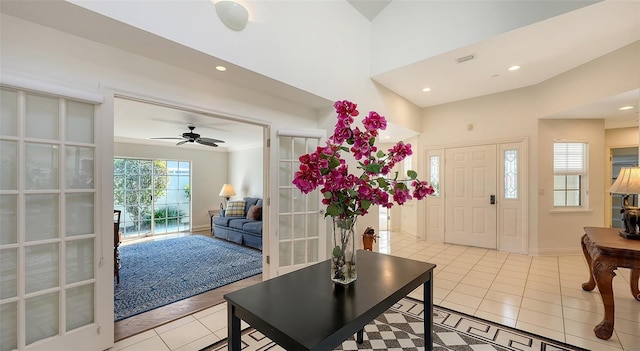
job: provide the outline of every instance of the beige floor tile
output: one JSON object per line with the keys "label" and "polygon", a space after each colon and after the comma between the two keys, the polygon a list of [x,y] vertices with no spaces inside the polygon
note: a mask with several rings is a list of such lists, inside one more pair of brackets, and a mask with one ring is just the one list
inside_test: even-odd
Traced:
{"label": "beige floor tile", "polygon": [[159,334],[162,339],[172,350],[181,347],[206,336],[211,333],[203,324],[196,320],[196,321],[189,323]]}
{"label": "beige floor tile", "polygon": [[494,279],[494,283],[502,283],[519,287],[524,288],[527,282],[527,280],[526,279],[510,277],[510,276],[499,275]]}
{"label": "beige floor tile", "polygon": [[564,321],[562,317],[558,317],[548,314],[544,312],[531,310],[521,307],[517,319],[519,323],[521,321],[525,323],[536,325],[561,332],[564,332]]}
{"label": "beige floor tile", "polygon": [[523,286],[517,286],[509,284],[497,282],[494,281],[489,289],[489,290],[503,292],[515,295],[523,296],[524,288]]}
{"label": "beige floor tile", "polygon": [[170,330],[184,325],[192,322],[197,321],[196,320],[193,315],[189,315],[189,316],[184,317],[171,322],[160,326],[156,328],[153,329],[159,334],[166,332]]}
{"label": "beige floor tile", "polygon": [[453,281],[448,279],[449,276],[445,277],[446,276],[440,276],[440,274],[437,274],[434,278],[433,282],[434,286],[435,287],[443,289],[453,290],[459,283],[458,281]]}
{"label": "beige floor tile", "polygon": [[546,328],[537,325],[531,324],[521,321],[516,321],[516,328],[549,338],[555,340],[565,342],[565,336],[564,332],[559,331]]}
{"label": "beige floor tile", "polygon": [[194,315],[193,313],[193,317],[197,319],[200,319],[206,316],[214,313],[220,311],[226,311],[227,306],[226,301],[215,306],[206,309],[195,313]]}
{"label": "beige floor tile", "polygon": [[529,271],[529,274],[535,275],[546,276],[544,277],[554,278],[557,280],[559,280],[559,273],[554,271],[550,271],[538,269],[533,269],[532,267]]}
{"label": "beige floor tile", "polygon": [[541,301],[532,299],[525,297],[524,296],[520,307],[530,310],[537,311],[542,311],[553,316],[563,318],[563,309],[561,305]]}
{"label": "beige floor tile", "polygon": [[617,342],[613,342],[605,344],[587,339],[571,335],[566,335],[566,341],[568,344],[584,348],[588,350],[601,351],[622,351],[621,345]]}
{"label": "beige floor tile", "polygon": [[466,306],[457,304],[450,301],[443,301],[438,305],[444,307],[457,311],[471,315],[475,315],[474,314],[476,310],[477,309]]}
{"label": "beige floor tile", "polygon": [[520,308],[516,306],[489,300],[483,300],[478,307],[478,311],[482,311],[490,313],[496,315],[505,317],[513,320],[517,320]]}
{"label": "beige floor tile", "polygon": [[[618,332],[631,335],[635,335],[640,337],[640,323],[630,321],[618,318],[617,317],[614,323],[614,328],[616,332]],[[640,309],[636,309],[635,312],[640,314]]]}
{"label": "beige floor tile", "polygon": [[444,302],[450,302],[459,305],[465,306],[471,308],[475,311],[481,302],[483,298],[476,297],[471,295],[459,293],[459,292],[452,291],[444,300]]}
{"label": "beige floor tile", "polygon": [[158,337],[158,334],[154,330],[150,330],[130,337],[117,342],[115,344],[110,351],[114,351],[121,350],[127,347],[151,338]]}
{"label": "beige floor tile", "polygon": [[522,297],[518,295],[511,294],[497,291],[493,291],[489,290],[485,296],[484,299],[503,303],[519,307],[521,305]]}
{"label": "beige floor tile", "polygon": [[126,351],[147,351],[151,350],[158,351],[169,351],[171,350],[163,341],[160,337],[156,335],[156,336],[152,337],[131,345],[119,350]]}
{"label": "beige floor tile", "polygon": [[527,280],[532,282],[536,282],[551,285],[560,286],[560,282],[559,278],[539,275],[533,273],[529,273],[527,277]]}
{"label": "beige floor tile", "polygon": [[471,277],[468,275],[459,283],[465,283],[463,284],[475,286],[482,288],[487,289],[491,286],[493,280],[489,280],[475,277]]}
{"label": "beige floor tile", "polygon": [[615,331],[622,346],[625,351],[640,351],[640,334],[628,334]]}
{"label": "beige floor tile", "polygon": [[208,329],[212,332],[225,328],[227,325],[227,310],[222,310],[199,319],[198,320]]}
{"label": "beige floor tile", "polygon": [[506,277],[510,277],[520,279],[527,279],[528,274],[526,271],[524,272],[514,270],[510,270],[506,269],[503,267],[498,273],[499,276]]}
{"label": "beige floor tile", "polygon": [[442,279],[455,282],[459,282],[464,279],[464,275],[454,273],[445,271],[440,271],[436,276],[437,279]]}
{"label": "beige floor tile", "polygon": [[204,337],[194,341],[188,344],[171,351],[198,351],[221,340],[222,338],[213,333],[207,335]]}
{"label": "beige floor tile", "polygon": [[449,289],[445,289],[437,287],[434,287],[433,289],[434,299],[436,298],[442,300],[444,300],[448,294],[453,290]]}
{"label": "beige floor tile", "polygon": [[526,289],[524,292],[524,296],[532,299],[556,304],[560,305],[564,304],[561,295],[541,291],[532,289]]}
{"label": "beige floor tile", "polygon": [[531,289],[536,290],[543,292],[550,293],[558,295],[561,295],[561,289],[559,285],[552,285],[544,283],[542,283],[534,281],[528,281],[526,287],[527,290]]}
{"label": "beige floor tile", "polygon": [[497,277],[496,273],[484,272],[477,270],[475,268],[468,274],[466,275],[469,277],[483,279],[488,281],[492,281]]}
{"label": "beige floor tile", "polygon": [[479,318],[481,318],[503,325],[515,328],[516,323],[516,319],[511,319],[504,316],[491,313],[480,310],[479,310],[475,312],[475,316]]}
{"label": "beige floor tile", "polygon": [[455,267],[450,264],[441,271],[444,273],[450,274],[451,273],[459,275],[463,277],[469,272],[469,269],[465,268]]}
{"label": "beige floor tile", "polygon": [[452,290],[455,292],[470,295],[476,297],[483,298],[488,290],[489,289],[466,284],[465,285],[464,281],[460,283]]}
{"label": "beige floor tile", "polygon": [[593,299],[587,300],[566,296],[562,297],[562,305],[567,307],[579,309],[587,311],[600,313],[604,313],[604,309],[602,301],[591,300]]}
{"label": "beige floor tile", "polygon": [[594,325],[571,320],[565,320],[565,332],[566,334],[593,341],[601,344],[608,345],[612,345],[618,347],[622,347],[614,330],[612,337],[608,340],[603,340],[596,337],[594,331],[593,332]]}

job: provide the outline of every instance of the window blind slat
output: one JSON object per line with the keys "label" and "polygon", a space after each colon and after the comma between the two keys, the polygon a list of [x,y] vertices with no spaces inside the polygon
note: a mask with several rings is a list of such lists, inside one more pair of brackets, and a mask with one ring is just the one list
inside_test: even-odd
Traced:
{"label": "window blind slat", "polygon": [[582,174],[586,173],[585,160],[585,143],[554,143],[554,174]]}

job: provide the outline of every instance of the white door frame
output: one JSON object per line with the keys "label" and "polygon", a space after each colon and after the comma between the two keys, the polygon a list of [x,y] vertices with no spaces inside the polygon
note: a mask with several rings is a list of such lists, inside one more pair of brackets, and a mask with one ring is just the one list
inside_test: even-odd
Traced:
{"label": "white door frame", "polygon": [[[515,147],[518,151],[518,216],[518,220],[506,226],[514,225],[518,228],[505,231],[503,211],[506,207],[502,204],[504,200],[503,183],[504,176],[502,166],[497,171],[498,182],[497,211],[498,215],[497,244],[497,250],[528,254],[529,238],[528,226],[529,210],[529,175],[528,138],[517,139],[497,140],[482,142],[428,146],[423,149],[423,161],[425,173],[431,175],[430,156],[440,157],[440,166],[438,172],[438,177],[440,181],[440,191],[444,190],[447,179],[445,172],[444,158],[445,150],[450,148],[469,147],[496,143],[498,152],[497,159],[500,166],[503,162],[503,156],[501,152],[507,147]],[[426,232],[426,240],[444,242],[445,204],[444,196],[427,197],[424,208],[423,225]],[[516,238],[511,234],[507,235],[506,232],[519,233]]]}

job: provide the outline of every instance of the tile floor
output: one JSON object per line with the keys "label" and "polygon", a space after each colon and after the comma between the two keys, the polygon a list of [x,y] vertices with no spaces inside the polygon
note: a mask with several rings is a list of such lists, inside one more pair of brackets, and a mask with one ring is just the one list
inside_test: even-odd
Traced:
{"label": "tile floor", "polygon": [[[614,279],[615,313],[615,329],[612,338],[605,341],[595,337],[593,327],[602,320],[603,312],[602,302],[597,291],[584,292],[580,285],[588,279],[588,269],[583,255],[535,257],[464,246],[420,241],[400,233],[392,233],[391,238],[383,232],[379,242],[381,252],[437,264],[434,281],[434,302],[439,305],[592,350],[602,351],[611,350],[640,351],[640,303],[632,298],[629,287],[629,269],[618,269]],[[226,304],[221,304],[116,343],[112,350],[134,351],[138,350],[177,351],[198,350],[226,337]],[[410,295],[419,298],[422,292],[418,289]]]}

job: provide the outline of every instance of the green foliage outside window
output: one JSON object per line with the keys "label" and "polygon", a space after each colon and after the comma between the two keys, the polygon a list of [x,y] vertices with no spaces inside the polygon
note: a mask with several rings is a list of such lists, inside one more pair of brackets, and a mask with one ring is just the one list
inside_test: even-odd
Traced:
{"label": "green foliage outside window", "polygon": [[166,162],[160,161],[115,158],[114,161],[114,205],[126,206],[126,210],[134,221],[150,222],[152,215],[151,210],[154,200],[164,196],[166,193],[168,182],[168,174]]}

